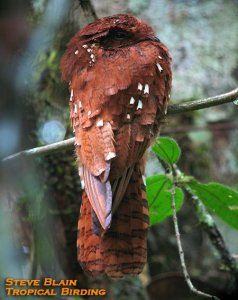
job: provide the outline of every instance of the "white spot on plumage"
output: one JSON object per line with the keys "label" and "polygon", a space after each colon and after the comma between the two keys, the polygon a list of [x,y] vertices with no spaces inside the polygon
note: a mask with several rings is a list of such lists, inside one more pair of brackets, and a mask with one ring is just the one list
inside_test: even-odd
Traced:
{"label": "white spot on plumage", "polygon": [[142,91],[143,89],[143,85],[140,83],[138,83],[138,90]]}
{"label": "white spot on plumage", "polygon": [[88,116],[90,116],[92,112],[90,111],[88,111]]}
{"label": "white spot on plumage", "polygon": [[84,180],[81,180],[81,188],[84,189],[85,187],[85,185]]}
{"label": "white spot on plumage", "polygon": [[130,114],[127,114],[127,118],[129,121],[131,117]]}
{"label": "white spot on plumage", "polygon": [[75,52],[75,54],[76,56],[79,52],[78,48]]}
{"label": "white spot on plumage", "polygon": [[171,96],[169,93],[168,96],[169,100]]}
{"label": "white spot on plumage", "polygon": [[145,84],[144,90],[144,94],[149,94],[149,85],[147,84]]}
{"label": "white spot on plumage", "polygon": [[135,103],[135,99],[136,98],[132,97],[130,99],[130,105],[133,105]]}
{"label": "white spot on plumage", "polygon": [[89,52],[92,52],[92,50],[93,49],[89,48],[88,47],[87,52],[91,53]]}
{"label": "white spot on plumage", "polygon": [[103,120],[101,119],[97,121],[96,126],[98,127],[102,127],[103,125]]}
{"label": "white spot on plumage", "polygon": [[70,101],[72,101],[73,97],[73,89],[71,90]]}
{"label": "white spot on plumage", "polygon": [[77,105],[75,103],[74,108],[74,112],[77,113]]}
{"label": "white spot on plumage", "polygon": [[146,178],[143,174],[142,176],[142,179],[145,186],[146,186]]}
{"label": "white spot on plumage", "polygon": [[91,54],[90,57],[91,59],[95,59],[95,55],[93,54]]}
{"label": "white spot on plumage", "polygon": [[159,54],[158,58],[159,56],[159,59],[163,59]]}
{"label": "white spot on plumage", "polygon": [[93,48],[97,45],[94,43],[90,46]]}
{"label": "white spot on plumage", "polygon": [[82,179],[83,177],[83,167],[79,167],[78,172],[79,175]]}
{"label": "white spot on plumage", "polygon": [[83,102],[79,101],[79,106],[80,110],[82,107],[82,103]]}
{"label": "white spot on plumage", "polygon": [[154,132],[150,127],[149,132],[151,137],[154,136]]}
{"label": "white spot on plumage", "polygon": [[88,48],[88,46],[89,45],[85,44],[81,46],[84,48]]}
{"label": "white spot on plumage", "polygon": [[162,73],[163,69],[162,66],[158,63],[157,62],[157,67],[160,73],[161,71]]}
{"label": "white spot on plumage", "polygon": [[142,101],[140,100],[138,101],[137,110],[142,109],[143,105]]}
{"label": "white spot on plumage", "polygon": [[114,152],[109,152],[106,157],[106,159],[107,161],[115,157],[116,157],[116,153]]}

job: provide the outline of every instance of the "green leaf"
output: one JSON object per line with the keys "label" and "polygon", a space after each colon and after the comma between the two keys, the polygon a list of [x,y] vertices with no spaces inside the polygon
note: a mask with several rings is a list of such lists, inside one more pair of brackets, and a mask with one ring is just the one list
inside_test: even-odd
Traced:
{"label": "green leaf", "polygon": [[[172,183],[170,179],[165,175],[155,175],[157,176],[146,177],[146,189],[149,208],[150,221],[150,225],[157,224],[165,220],[165,219],[173,214],[172,209],[172,196],[170,190],[172,187]],[[176,205],[176,209],[177,211],[182,207],[184,195],[182,189],[176,187],[176,193],[175,197]]]}
{"label": "green leaf", "polygon": [[181,154],[181,151],[179,146],[175,140],[171,138],[167,137],[160,137],[160,138],[156,140],[156,142],[152,147],[152,151],[161,159],[170,164],[176,163],[178,160]]}
{"label": "green leaf", "polygon": [[193,193],[198,197],[209,210],[220,218],[225,222],[234,228],[238,230],[238,193],[230,188],[224,185],[216,183],[203,184],[196,181],[191,181],[193,182],[188,183],[189,187],[191,188]]}

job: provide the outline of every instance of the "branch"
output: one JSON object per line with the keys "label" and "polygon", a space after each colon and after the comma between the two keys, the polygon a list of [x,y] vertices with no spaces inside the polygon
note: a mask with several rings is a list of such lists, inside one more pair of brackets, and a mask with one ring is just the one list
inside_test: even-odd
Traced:
{"label": "branch", "polygon": [[191,280],[189,273],[188,273],[185,261],[184,252],[182,246],[179,229],[178,224],[178,222],[176,212],[176,204],[175,200],[176,194],[176,172],[177,171],[173,170],[173,183],[171,192],[172,196],[172,204],[173,216],[173,220],[175,232],[177,243],[178,249],[181,265],[185,280],[191,292],[192,292],[202,297],[208,298],[216,300],[220,300],[217,297],[203,292],[195,288]]}
{"label": "branch", "polygon": [[[238,271],[235,259],[230,253],[221,234],[212,217],[203,205],[201,201],[192,192],[187,186],[183,187],[184,192],[192,198],[192,202],[194,206],[201,225],[203,229],[208,235],[213,245],[219,253],[222,260],[224,264],[230,271],[233,278],[230,285],[230,289],[234,290],[238,283]],[[184,252],[182,246],[178,224],[176,212],[175,196],[177,183],[176,179],[180,176],[181,172],[175,163],[172,167],[173,178],[172,195],[173,220],[177,242],[181,264],[184,276],[187,283],[191,291],[195,292],[195,293],[199,292],[201,296],[200,291],[198,291],[194,287],[192,283],[186,267],[184,256]],[[165,162],[159,158],[159,162],[160,162],[166,173],[170,173],[170,166]],[[218,299],[217,297],[209,295],[205,295],[205,297],[213,297],[213,299]]]}
{"label": "branch", "polygon": [[233,283],[232,281],[233,286],[230,287],[233,289],[238,285],[238,270],[236,266],[236,262],[229,251],[221,234],[217,226],[212,217],[209,213],[204,206],[201,201],[199,201],[198,197],[193,194],[190,189],[186,188],[185,189],[186,193],[190,196],[193,201],[192,202],[196,210],[199,221],[201,225],[204,230],[208,235],[214,247],[217,249],[224,264],[230,271],[233,277],[234,281]]}
{"label": "branch", "polygon": [[171,115],[179,113],[191,111],[198,110],[211,107],[216,106],[223,104],[232,102],[238,99],[238,88],[235,89],[227,93],[222,94],[212,97],[191,101],[186,102],[169,106],[168,109],[167,115]]}
{"label": "branch", "polygon": [[79,0],[79,3],[83,11],[85,16],[89,21],[90,22],[91,22],[97,19],[98,18],[96,14],[95,10],[91,2],[92,1],[86,0]]}
{"label": "branch", "polygon": [[[199,221],[203,229],[208,235],[213,245],[219,253],[222,260],[224,264],[230,271],[235,281],[231,283],[234,285],[230,287],[233,289],[237,286],[238,282],[238,270],[235,259],[232,256],[227,247],[222,235],[219,230],[213,218],[196,195],[194,195],[192,191],[186,186],[182,188],[186,194],[193,200],[192,203],[195,208]],[[174,176],[178,176],[182,173],[175,163],[173,167],[174,171]]]}
{"label": "branch", "polygon": [[2,162],[6,162],[24,157],[36,157],[49,154],[63,150],[70,149],[73,147],[75,138],[72,138],[65,140],[51,144],[22,151],[15,154],[9,156],[3,159]]}
{"label": "branch", "polygon": [[[208,98],[196,100],[168,106],[167,115],[172,115],[189,111],[197,110],[210,107],[232,102],[238,99],[238,88],[237,88],[227,93]],[[23,156],[26,157],[35,157],[45,155],[58,151],[73,147],[74,142],[74,138],[73,138],[44,146],[22,151],[7,157],[1,161],[9,161]]]}

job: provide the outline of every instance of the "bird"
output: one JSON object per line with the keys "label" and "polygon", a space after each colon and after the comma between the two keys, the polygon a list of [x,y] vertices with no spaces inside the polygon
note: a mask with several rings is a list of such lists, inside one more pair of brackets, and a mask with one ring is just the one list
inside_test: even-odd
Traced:
{"label": "bird", "polygon": [[69,42],[60,62],[62,80],[69,82],[70,99],[69,99],[71,123],[75,134],[75,150],[77,158],[79,174],[84,188],[78,226],[77,251],[78,259],[85,272],[94,277],[104,274],[112,278],[121,278],[128,275],[136,275],[142,272],[147,260],[147,235],[149,224],[148,206],[143,178],[146,151],[159,132],[160,122],[166,111],[170,96],[172,77],[171,64],[172,60],[168,48],[156,37],[153,28],[142,20],[130,14],[118,14],[111,16],[107,16],[92,22],[75,34]]}

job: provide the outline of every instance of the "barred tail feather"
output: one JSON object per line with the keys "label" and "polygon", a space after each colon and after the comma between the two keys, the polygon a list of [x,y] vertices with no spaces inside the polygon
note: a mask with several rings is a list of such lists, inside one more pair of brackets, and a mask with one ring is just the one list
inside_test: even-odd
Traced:
{"label": "barred tail feather", "polygon": [[77,245],[78,247],[78,258],[82,266],[90,275],[95,276],[104,273],[113,278],[119,278],[128,275],[134,275],[138,274],[142,271],[147,259],[147,241],[148,219],[148,208],[145,196],[145,191],[139,165],[136,165],[124,196],[117,210],[112,218],[112,223],[110,228],[99,235],[93,232],[92,216],[92,209],[86,193],[83,194],[83,200],[81,208],[81,215],[78,228],[79,228]]}

